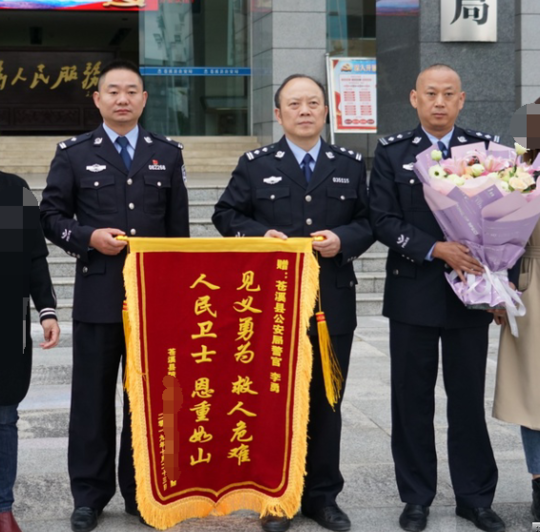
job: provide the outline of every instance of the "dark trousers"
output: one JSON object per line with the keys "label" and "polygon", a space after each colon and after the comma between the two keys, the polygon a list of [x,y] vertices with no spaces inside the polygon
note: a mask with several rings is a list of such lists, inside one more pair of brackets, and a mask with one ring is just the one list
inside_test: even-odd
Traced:
{"label": "dark trousers", "polygon": [[[115,491],[116,419],[115,406],[119,365],[125,366],[125,342],[122,324],[96,324],[73,321],[73,371],[68,453],[68,468],[75,507],[86,506],[99,510],[103,509],[114,495]],[[135,507],[135,485],[129,407],[127,396],[124,391],[123,429],[121,435],[118,476],[120,489],[127,505]]]}
{"label": "dark trousers", "polygon": [[435,445],[434,421],[435,404],[434,393],[438,370],[439,352],[439,339],[442,345],[442,363],[444,383],[447,397],[448,440],[448,454],[450,473],[457,505],[471,507],[489,507],[493,501],[498,475],[485,420],[484,403],[485,376],[488,342],[488,326],[458,329],[449,329],[408,325],[390,320],[391,379],[392,395],[392,447],[398,488],[402,502],[429,506],[435,497],[437,480],[437,459]]}
{"label": "dark trousers", "polygon": [[[313,361],[312,380],[310,386],[310,415],[308,427],[308,445],[306,463],[306,473],[305,484],[302,499],[302,510],[311,513],[325,506],[331,506],[335,504],[337,495],[343,490],[344,481],[339,468],[340,456],[341,430],[341,403],[345,389],[343,388],[339,402],[333,411],[326,398],[320,354],[317,336],[312,336],[313,354]],[[343,377],[347,377],[353,334],[332,336],[332,344],[340,364]]]}

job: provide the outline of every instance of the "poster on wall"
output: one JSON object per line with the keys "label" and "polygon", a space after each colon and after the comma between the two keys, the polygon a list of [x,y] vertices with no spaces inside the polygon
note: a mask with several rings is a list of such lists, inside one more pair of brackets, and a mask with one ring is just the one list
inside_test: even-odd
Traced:
{"label": "poster on wall", "polygon": [[377,133],[377,67],[375,58],[327,57],[327,70],[330,101],[330,117],[332,137],[336,133]]}
{"label": "poster on wall", "polygon": [[[159,5],[159,0],[102,0],[98,1],[94,0],[0,0],[0,9],[29,10],[60,10],[101,11],[154,11],[158,9]],[[174,0],[180,3],[185,3],[185,0]]]}

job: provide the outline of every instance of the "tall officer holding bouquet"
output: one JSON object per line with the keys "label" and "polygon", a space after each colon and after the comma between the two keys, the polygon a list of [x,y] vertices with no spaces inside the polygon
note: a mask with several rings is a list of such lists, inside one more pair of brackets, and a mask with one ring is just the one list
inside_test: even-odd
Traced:
{"label": "tall officer holding bouquet", "polygon": [[467,309],[453,292],[443,274],[454,269],[460,275],[482,273],[483,267],[470,254],[466,247],[456,242],[445,242],[442,232],[424,198],[422,185],[412,169],[416,156],[435,143],[447,158],[452,147],[498,138],[473,130],[459,128],[455,122],[465,102],[459,75],[448,65],[435,64],[421,72],[410,95],[411,105],[417,110],[420,123],[416,128],[381,139],[376,151],[370,184],[370,208],[372,225],[376,238],[389,247],[383,314],[390,319],[391,384],[392,394],[392,446],[398,490],[405,507],[398,522],[403,530],[418,532],[426,527],[430,506],[436,494],[437,470],[434,425],[434,394],[439,364],[439,341],[442,346],[442,362],[447,401],[449,467],[456,500],[456,514],[473,522],[479,529],[489,532],[504,532],[505,524],[491,508],[497,482],[498,474],[485,421],[484,394],[489,325],[493,317],[485,311]]}

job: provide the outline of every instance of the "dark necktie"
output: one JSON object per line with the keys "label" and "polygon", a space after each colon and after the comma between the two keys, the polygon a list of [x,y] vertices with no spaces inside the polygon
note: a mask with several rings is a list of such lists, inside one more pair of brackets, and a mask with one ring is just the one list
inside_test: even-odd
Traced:
{"label": "dark necktie", "polygon": [[120,154],[123,160],[127,170],[129,171],[131,164],[132,160],[128,151],[128,147],[129,143],[128,139],[125,137],[117,137],[116,142],[120,145],[121,149]]}
{"label": "dark necktie", "polygon": [[312,156],[308,153],[306,153],[306,154],[302,161],[302,167],[305,177],[307,183],[309,183],[311,179],[313,172],[312,172],[310,164],[313,160]]}
{"label": "dark necktie", "polygon": [[444,159],[448,158],[448,154],[449,156],[448,150],[445,144],[440,140],[437,143],[440,151],[441,151],[442,154]]}

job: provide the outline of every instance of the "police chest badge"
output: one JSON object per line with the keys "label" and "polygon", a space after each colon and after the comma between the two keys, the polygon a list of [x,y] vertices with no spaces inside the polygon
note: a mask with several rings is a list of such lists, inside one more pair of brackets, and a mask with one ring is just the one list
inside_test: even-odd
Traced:
{"label": "police chest badge", "polygon": [[272,177],[263,178],[263,182],[268,184],[273,185],[282,181],[282,177],[280,176],[270,176]]}
{"label": "police chest badge", "polygon": [[106,165],[100,165],[96,163],[96,164],[90,166],[86,166],[86,170],[96,173],[96,172],[100,172],[106,169]]}

